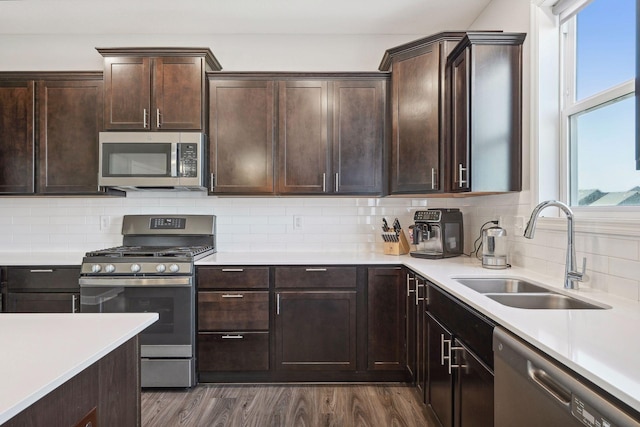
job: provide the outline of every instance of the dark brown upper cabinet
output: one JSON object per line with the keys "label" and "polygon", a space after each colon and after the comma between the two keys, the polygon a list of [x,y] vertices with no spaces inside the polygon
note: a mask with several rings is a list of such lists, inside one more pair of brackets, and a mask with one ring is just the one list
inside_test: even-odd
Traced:
{"label": "dark brown upper cabinet", "polygon": [[0,73],[0,183],[0,194],[98,194],[98,134],[102,127],[103,91],[102,74],[90,72],[68,73]]}
{"label": "dark brown upper cabinet", "polygon": [[329,80],[288,80],[278,82],[278,103],[279,107],[278,126],[279,142],[278,165],[278,192],[282,194],[382,194],[383,176],[384,171],[382,162],[385,125],[385,103],[387,76],[377,74],[369,76],[337,76]]}
{"label": "dark brown upper cabinet", "polygon": [[522,33],[477,32],[467,34],[447,58],[447,67],[450,138],[447,144],[450,150],[447,182],[450,192],[499,192],[520,191],[522,187],[522,44],[526,35]]}
{"label": "dark brown upper cabinet", "polygon": [[389,185],[389,194],[416,194],[441,192],[445,189],[443,185],[446,154],[445,149],[446,133],[447,129],[445,113],[445,67],[447,55],[465,34],[458,32],[445,32],[424,38],[387,50],[379,67],[379,71],[391,71],[391,88],[390,101],[392,129],[391,134]]}
{"label": "dark brown upper cabinet", "polygon": [[61,81],[49,80],[38,82],[38,119],[39,123],[38,142],[38,166],[37,193],[67,194],[74,193],[89,193],[98,191],[98,135],[103,126],[102,118],[103,100],[103,79],[90,79],[88,80],[65,80]]}
{"label": "dark brown upper cabinet", "polygon": [[23,81],[0,81],[0,193],[34,193],[34,150],[35,136],[34,132],[35,100],[35,82],[31,80]]}
{"label": "dark brown upper cabinet", "polygon": [[237,194],[245,193],[258,194],[274,194],[275,119],[275,82],[269,79],[227,80],[214,77],[209,79],[209,126],[210,192]]}
{"label": "dark brown upper cabinet", "polygon": [[219,71],[221,67],[217,60],[208,48],[96,48],[104,58],[104,72],[105,94],[104,121],[106,130],[201,130],[205,128],[206,94],[205,89],[206,71]]}

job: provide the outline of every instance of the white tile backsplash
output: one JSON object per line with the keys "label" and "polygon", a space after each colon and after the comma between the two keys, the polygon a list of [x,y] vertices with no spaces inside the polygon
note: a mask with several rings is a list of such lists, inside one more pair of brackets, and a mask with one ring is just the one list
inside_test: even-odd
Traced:
{"label": "white tile backsplash", "polygon": [[[564,270],[567,231],[539,229],[532,241],[515,235],[515,216],[528,218],[531,211],[529,192],[464,198],[445,198],[287,197],[216,197],[197,192],[182,193],[160,192],[131,193],[125,198],[114,197],[76,198],[0,198],[0,251],[23,251],[27,252],[59,251],[84,252],[121,244],[122,217],[126,214],[211,214],[217,215],[217,234],[218,250],[227,252],[268,251],[293,252],[303,251],[360,252],[382,252],[381,221],[384,216],[390,224],[398,217],[408,237],[414,211],[434,207],[459,207],[465,216],[465,253],[469,254],[485,221],[502,219],[502,225],[508,231],[510,263],[530,269],[547,276],[552,281],[561,283]],[[587,272],[592,280],[582,286],[590,286],[633,300],[640,300],[640,237],[576,232],[576,245],[578,262],[587,257]],[[109,226],[102,230],[100,219],[103,215],[109,217]],[[294,216],[301,216],[302,229],[294,229]]]}

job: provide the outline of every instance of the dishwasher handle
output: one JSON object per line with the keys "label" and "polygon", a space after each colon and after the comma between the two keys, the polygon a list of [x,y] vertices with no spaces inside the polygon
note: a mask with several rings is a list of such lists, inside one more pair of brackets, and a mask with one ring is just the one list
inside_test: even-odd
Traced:
{"label": "dishwasher handle", "polygon": [[550,375],[546,371],[535,366],[532,361],[527,360],[527,373],[530,379],[541,388],[541,389],[554,398],[562,405],[569,407],[571,403],[571,391],[561,385]]}

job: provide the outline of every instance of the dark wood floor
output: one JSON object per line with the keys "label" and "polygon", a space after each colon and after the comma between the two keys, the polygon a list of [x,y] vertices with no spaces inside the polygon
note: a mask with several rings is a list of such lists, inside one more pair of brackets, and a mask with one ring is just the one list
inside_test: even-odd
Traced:
{"label": "dark wood floor", "polygon": [[142,427],[184,426],[197,427],[209,426],[222,427],[365,427],[392,427],[435,426],[419,401],[414,388],[401,385],[211,385],[198,385],[190,390],[163,390],[142,392]]}

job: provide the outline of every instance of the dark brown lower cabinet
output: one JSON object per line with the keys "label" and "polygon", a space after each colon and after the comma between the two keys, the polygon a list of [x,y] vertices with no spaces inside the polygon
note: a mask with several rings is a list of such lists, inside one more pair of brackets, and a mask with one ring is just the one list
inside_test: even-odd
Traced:
{"label": "dark brown lower cabinet", "polygon": [[277,291],[276,296],[275,339],[275,354],[276,370],[356,370],[356,291],[332,291]]}
{"label": "dark brown lower cabinet", "polygon": [[406,370],[405,361],[406,342],[405,337],[405,314],[406,294],[401,267],[383,268],[368,268],[367,294],[368,340],[367,354],[369,370]]}
{"label": "dark brown lower cabinet", "polygon": [[68,313],[79,312],[80,308],[79,299],[79,280],[80,268],[76,266],[17,266],[13,267],[4,267],[2,276],[4,285],[5,311],[9,312],[32,313]]}
{"label": "dark brown lower cabinet", "polygon": [[428,289],[428,310],[425,317],[427,340],[427,362],[428,404],[440,423],[444,427],[493,427],[494,416],[493,401],[493,380],[491,338],[494,325],[446,293],[429,284]]}
{"label": "dark brown lower cabinet", "polygon": [[427,361],[429,373],[428,391],[429,401],[429,405],[443,427],[453,427],[453,377],[448,368],[448,354],[445,343],[452,343],[452,334],[434,318],[431,314],[426,313],[426,322],[428,341],[428,354]]}
{"label": "dark brown lower cabinet", "polygon": [[95,419],[93,426],[128,426],[135,427],[141,425],[139,366],[140,362],[139,343],[137,335],[84,370],[6,422],[2,427],[47,426],[87,426],[79,421]]}

